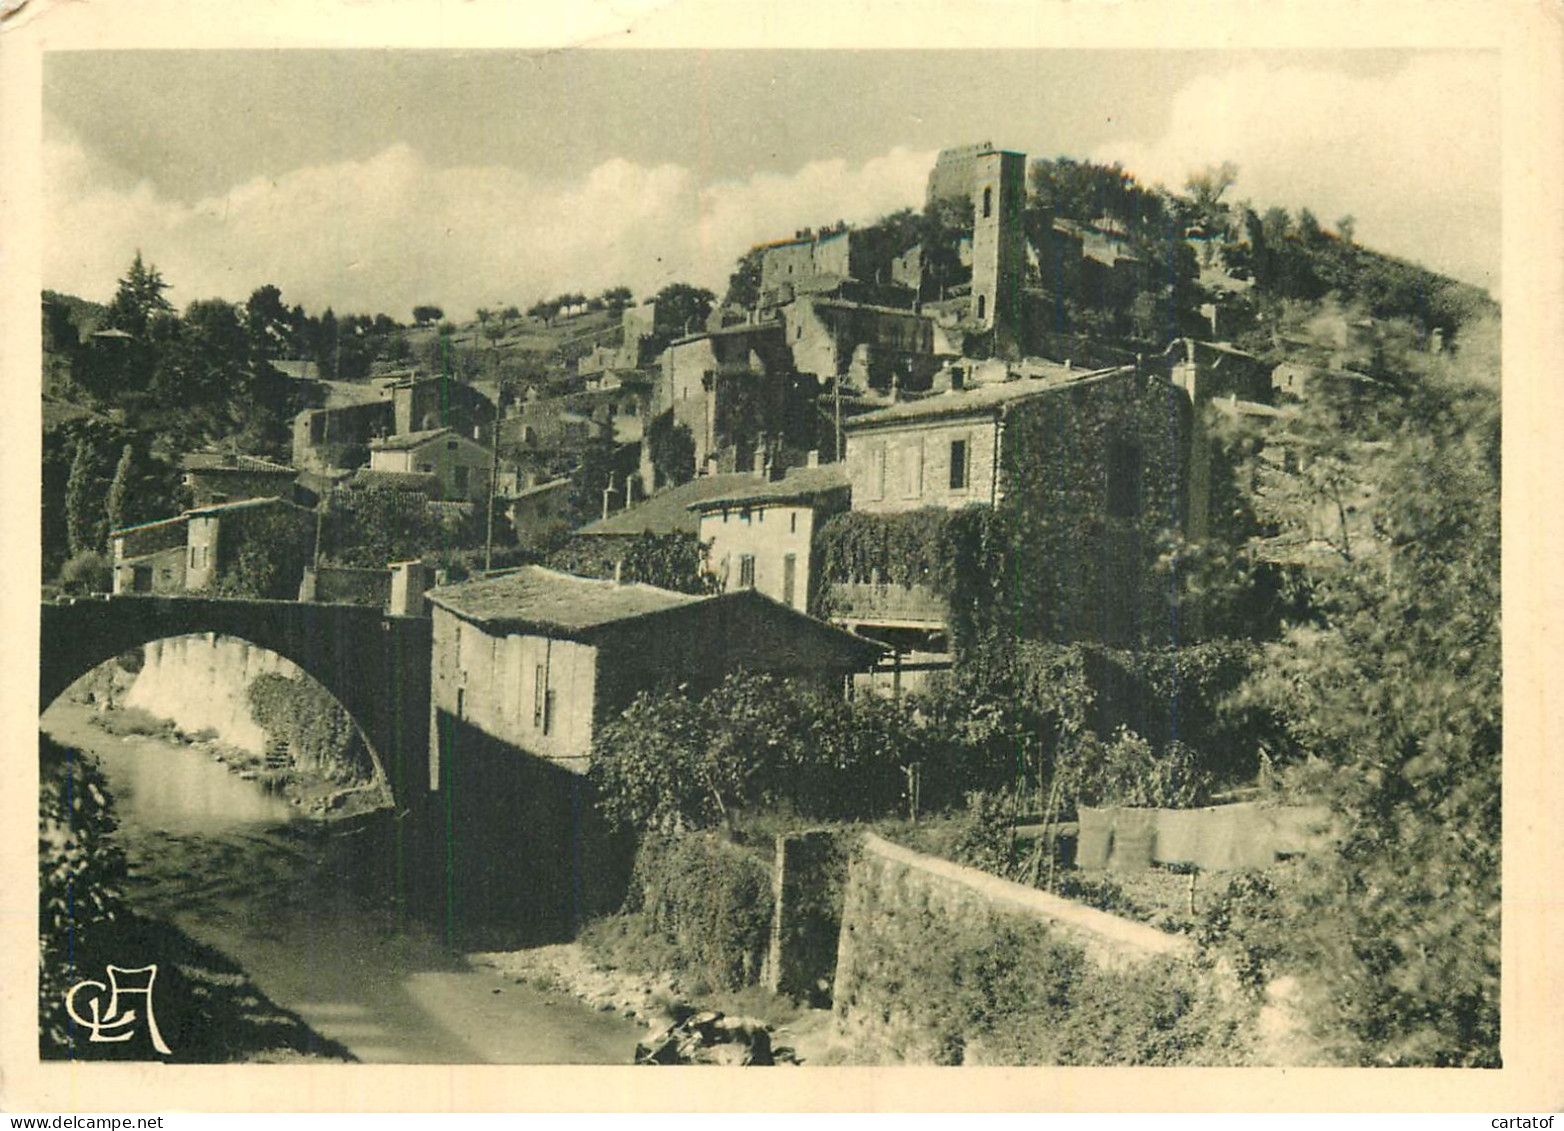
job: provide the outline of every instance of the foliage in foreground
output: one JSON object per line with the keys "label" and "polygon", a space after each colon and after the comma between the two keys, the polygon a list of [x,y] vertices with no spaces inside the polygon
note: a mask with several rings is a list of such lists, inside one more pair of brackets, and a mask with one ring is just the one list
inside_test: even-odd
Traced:
{"label": "foliage in foreground", "polygon": [[1324,980],[1330,1001],[1319,1027],[1342,1062],[1392,1065],[1489,1066],[1498,1064],[1502,717],[1499,609],[1499,406],[1496,356],[1486,360],[1474,344],[1456,358],[1433,361],[1367,418],[1358,406],[1321,399],[1306,405],[1295,428],[1311,442],[1313,461],[1331,460],[1353,475],[1362,505],[1356,537],[1335,539],[1336,566],[1316,574],[1311,595],[1318,623],[1294,626],[1265,653],[1246,689],[1249,700],[1273,712],[1285,727],[1286,751],[1301,764],[1306,757],[1343,830],[1339,851],[1309,867],[1287,909],[1288,943],[1281,964]]}
{"label": "foliage in foreground", "polygon": [[40,734],[39,852],[39,981],[40,1039],[42,1050],[60,1052],[73,1048],[72,1025],[65,1012],[64,993],[85,972],[102,939],[125,913],[121,889],[127,874],[125,856],[111,836],[117,826],[106,781],[96,762],[78,750],[67,748]]}

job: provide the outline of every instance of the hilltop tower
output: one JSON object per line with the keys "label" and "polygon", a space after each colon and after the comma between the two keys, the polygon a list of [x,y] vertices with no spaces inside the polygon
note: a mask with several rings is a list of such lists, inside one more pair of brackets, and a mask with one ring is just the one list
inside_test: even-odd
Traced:
{"label": "hilltop tower", "polygon": [[1025,154],[991,149],[972,156],[972,197],[974,213],[971,288],[971,318],[982,330],[995,330],[995,353],[1013,352],[1020,319],[1022,291],[1026,261],[1026,249],[1023,217],[1025,202]]}

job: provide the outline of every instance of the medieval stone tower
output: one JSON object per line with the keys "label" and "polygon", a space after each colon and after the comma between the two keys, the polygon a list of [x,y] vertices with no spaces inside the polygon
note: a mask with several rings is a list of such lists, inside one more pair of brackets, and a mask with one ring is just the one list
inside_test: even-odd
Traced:
{"label": "medieval stone tower", "polygon": [[970,323],[982,330],[995,330],[995,353],[1014,352],[1026,262],[1026,249],[1023,216],[1025,204],[1025,154],[995,149],[989,142],[942,150],[931,173],[927,189],[929,200],[966,197],[972,201],[974,222],[971,256]]}
{"label": "medieval stone tower", "polygon": [[1020,306],[1026,261],[1023,215],[1025,203],[1025,154],[991,149],[974,157],[972,192],[974,215],[971,288],[971,318],[983,330],[996,330],[996,352],[1012,346],[1020,320]]}

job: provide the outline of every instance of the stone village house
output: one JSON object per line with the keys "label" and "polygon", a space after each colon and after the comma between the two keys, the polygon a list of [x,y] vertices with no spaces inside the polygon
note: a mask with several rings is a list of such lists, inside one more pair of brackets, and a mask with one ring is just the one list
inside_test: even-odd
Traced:
{"label": "stone village house", "polygon": [[699,519],[697,537],[702,547],[705,570],[717,578],[723,592],[752,589],[800,612],[809,611],[816,581],[812,553],[818,524],[847,508],[849,496],[847,473],[843,464],[792,469],[777,481],[749,477],[715,494],[687,504]]}
{"label": "stone village house", "polygon": [[[112,531],[114,593],[176,593],[210,588],[245,535],[246,529],[254,519],[282,510],[304,517],[309,511],[286,500],[273,497],[250,499],[195,508],[174,517]],[[309,524],[300,522],[300,530],[307,530]],[[306,545],[305,555],[313,549]]]}
{"label": "stone village house", "polygon": [[239,500],[270,497],[289,498],[298,477],[298,470],[256,456],[229,452],[191,452],[182,457],[180,463],[183,484],[190,492],[192,504],[198,507]]}
{"label": "stone village house", "polygon": [[488,498],[495,457],[492,450],[446,427],[397,435],[374,441],[370,446],[370,471],[433,476],[439,480],[441,499],[478,502]]}
{"label": "stone village house", "polygon": [[433,622],[432,707],[434,718],[431,785],[439,788],[442,734],[449,734],[449,720],[461,721],[515,749],[578,773],[587,769],[595,727],[627,706],[637,692],[673,685],[712,686],[739,669],[838,685],[844,677],[873,663],[882,650],[878,645],[797,612],[750,589],[716,596],[678,593],[642,584],[582,578],[535,565],[429,591]]}
{"label": "stone village house", "polygon": [[[1017,626],[1026,635],[1123,641],[1143,629],[1159,604],[1154,582],[1144,567],[1148,552],[1161,531],[1183,528],[1191,502],[1186,496],[1191,429],[1191,408],[1186,392],[1162,376],[1130,366],[1092,372],[1031,360],[952,367],[947,391],[855,416],[843,424],[853,510],[887,517],[930,507],[951,510],[980,504],[1010,511],[1044,543],[1068,530],[1068,564],[1033,570],[1047,622]],[[910,653],[948,654],[949,606],[926,586],[889,584],[882,578],[831,579],[829,597],[832,620]]]}

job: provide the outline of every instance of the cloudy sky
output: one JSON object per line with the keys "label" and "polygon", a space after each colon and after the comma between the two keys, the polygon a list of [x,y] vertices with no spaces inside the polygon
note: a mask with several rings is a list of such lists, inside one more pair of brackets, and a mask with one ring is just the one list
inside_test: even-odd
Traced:
{"label": "cloudy sky", "polygon": [[983,140],[1031,154],[1119,161],[1142,180],[1180,188],[1189,171],[1227,159],[1240,166],[1233,198],[1313,210],[1327,226],[1350,212],[1359,241],[1499,292],[1499,69],[1496,55],[1476,52],[945,51],[915,52],[610,51],[577,49],[551,52],[269,51],[58,52],[46,56],[44,73],[45,287],[106,301],[137,248],[165,274],[177,305],[213,295],[241,300],[262,283],[278,284],[287,302],[408,318],[413,304],[433,301],[460,318],[478,306],[530,302],[565,289],[593,292],[622,282],[644,295],[677,278],[721,290],[734,261],[749,245],[840,218],[857,223],[921,201],[926,174],[939,147]]}

